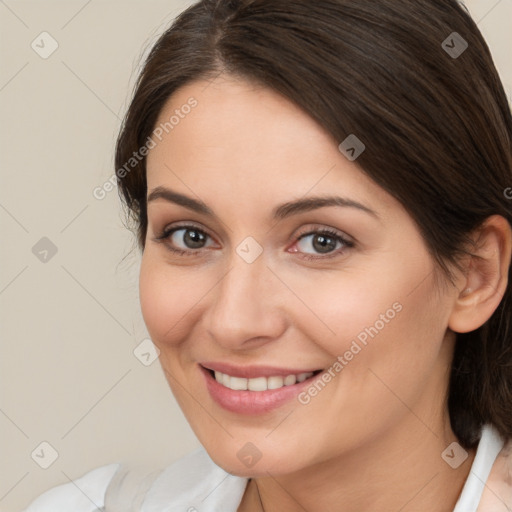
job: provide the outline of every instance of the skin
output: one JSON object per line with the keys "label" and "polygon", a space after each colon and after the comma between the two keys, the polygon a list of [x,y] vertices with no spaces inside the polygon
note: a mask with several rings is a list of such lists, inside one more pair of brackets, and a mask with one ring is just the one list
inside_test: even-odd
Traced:
{"label": "skin", "polygon": [[[191,82],[172,94],[156,123],[164,122],[192,96],[199,102],[147,155],[148,194],[161,185],[206,203],[217,217],[209,217],[162,199],[148,203],[148,229],[140,275],[140,300],[146,326],[160,353],[161,364],[171,389],[196,435],[217,465],[234,474],[251,478],[238,511],[262,511],[258,489],[265,511],[438,511],[452,511],[474,459],[474,450],[456,470],[444,462],[440,455],[456,438],[450,426],[445,399],[456,331],[471,331],[489,319],[504,294],[511,249],[510,227],[502,217],[493,216],[479,234],[481,259],[467,261],[467,272],[457,272],[455,286],[434,280],[435,266],[416,225],[401,204],[362,173],[356,161],[350,162],[338,149],[338,142],[299,108],[275,92],[223,74],[210,82]],[[364,328],[372,325],[397,301],[402,308],[310,403],[304,406],[294,399],[275,411],[250,417],[224,410],[211,399],[197,364],[202,361],[228,361],[237,365],[262,365],[328,369]],[[273,222],[270,215],[276,205],[299,198],[335,193],[359,202],[376,212],[378,218],[356,208],[329,206]],[[327,255],[315,249],[313,234],[298,241],[298,235],[327,228],[335,230],[356,244],[351,248],[338,243]],[[155,240],[165,228],[190,223],[209,235],[202,249],[188,246],[182,229],[164,241]],[[264,252],[252,263],[247,263],[235,250],[248,235],[257,240]],[[254,444],[263,456],[248,469],[236,455],[248,441]],[[172,253],[169,247],[189,250],[191,257]],[[316,260],[305,260],[304,255],[318,256]]]}

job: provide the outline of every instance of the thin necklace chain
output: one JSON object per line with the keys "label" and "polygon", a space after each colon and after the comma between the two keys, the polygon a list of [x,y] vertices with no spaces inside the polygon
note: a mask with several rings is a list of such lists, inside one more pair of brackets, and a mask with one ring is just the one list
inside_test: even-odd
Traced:
{"label": "thin necklace chain", "polygon": [[264,512],[265,512],[261,498],[260,491],[259,493],[259,488],[257,483],[254,479],[254,482],[256,486],[258,494],[259,501],[261,506],[261,510]]}

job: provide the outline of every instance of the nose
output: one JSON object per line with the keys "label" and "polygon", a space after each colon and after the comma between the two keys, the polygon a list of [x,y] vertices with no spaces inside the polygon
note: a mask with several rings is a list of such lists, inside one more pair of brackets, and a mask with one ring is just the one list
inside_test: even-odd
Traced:
{"label": "nose", "polygon": [[228,269],[212,292],[208,310],[204,312],[202,320],[206,327],[207,332],[218,345],[230,350],[253,349],[279,338],[286,328],[286,317],[284,305],[287,299],[283,285],[275,276],[267,264],[263,254],[250,264],[234,252]]}

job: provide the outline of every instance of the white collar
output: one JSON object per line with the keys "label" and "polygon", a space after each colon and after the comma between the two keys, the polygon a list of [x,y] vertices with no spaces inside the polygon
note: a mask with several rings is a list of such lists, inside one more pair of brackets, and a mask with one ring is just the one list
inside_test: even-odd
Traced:
{"label": "white collar", "polygon": [[485,425],[482,430],[481,438],[479,442],[474,460],[460,496],[457,502],[453,512],[476,512],[493,465],[496,459],[498,454],[502,449],[504,445],[504,441],[492,425]]}

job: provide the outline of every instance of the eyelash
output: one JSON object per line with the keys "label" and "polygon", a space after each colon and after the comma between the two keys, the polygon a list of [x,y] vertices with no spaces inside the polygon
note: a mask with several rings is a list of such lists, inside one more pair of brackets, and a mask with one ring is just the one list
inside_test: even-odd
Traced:
{"label": "eyelash", "polygon": [[[297,252],[297,254],[301,254],[301,258],[308,260],[323,260],[335,257],[339,255],[347,249],[353,248],[355,244],[343,236],[338,232],[332,229],[326,228],[321,228],[323,229],[312,230],[299,234],[296,239],[296,242],[309,235],[324,235],[334,239],[337,243],[339,241],[344,247],[333,251],[322,256],[317,256],[310,254]],[[205,231],[193,225],[181,225],[166,229],[165,229],[153,239],[157,242],[164,243],[175,231],[184,230],[193,230],[211,238]],[[188,256],[196,256],[201,249],[196,250],[192,249],[186,250],[178,248],[172,247],[168,245],[167,248],[172,252],[179,255]]]}

